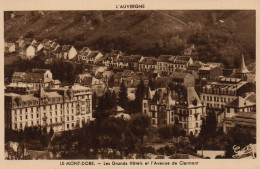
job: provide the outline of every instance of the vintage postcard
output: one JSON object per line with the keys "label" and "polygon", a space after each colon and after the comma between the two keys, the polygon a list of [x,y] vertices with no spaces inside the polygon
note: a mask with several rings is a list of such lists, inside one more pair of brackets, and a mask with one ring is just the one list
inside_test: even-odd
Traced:
{"label": "vintage postcard", "polygon": [[95,1],[18,1],[14,0],[9,2],[3,1],[1,26],[2,82],[1,90],[2,94],[1,157],[0,168],[117,168],[146,167],[159,168],[256,168],[260,167],[257,157],[257,101],[258,93],[257,84],[257,47],[259,36],[257,31],[259,14],[258,10],[260,3],[252,0],[246,3],[242,1],[214,1],[210,2],[198,1],[191,2],[171,1]]}

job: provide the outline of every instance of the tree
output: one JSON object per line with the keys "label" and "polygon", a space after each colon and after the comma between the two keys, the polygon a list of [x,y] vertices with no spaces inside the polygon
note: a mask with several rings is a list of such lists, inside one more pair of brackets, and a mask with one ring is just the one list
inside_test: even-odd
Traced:
{"label": "tree", "polygon": [[123,82],[120,87],[119,95],[117,96],[119,96],[118,101],[119,106],[120,106],[125,109],[127,108],[128,104],[127,89],[124,84]]}
{"label": "tree", "polygon": [[54,133],[54,131],[52,127],[51,127],[49,132],[49,136],[52,137]]}
{"label": "tree", "polygon": [[129,127],[132,133],[141,140],[141,143],[143,143],[143,138],[146,133],[147,135],[147,129],[150,125],[150,117],[141,113],[137,113],[137,114],[132,115],[131,120],[129,122]]}
{"label": "tree", "polygon": [[142,102],[144,98],[145,92],[145,86],[143,80],[140,80],[142,81],[138,84],[137,89],[135,95],[136,111],[137,112],[141,112],[142,110]]}
{"label": "tree", "polygon": [[94,94],[92,96],[92,107],[95,111],[96,108],[97,102],[97,96],[95,91]]}
{"label": "tree", "polygon": [[171,125],[163,125],[165,126],[160,126],[158,129],[159,135],[160,137],[166,139],[170,139],[172,136],[172,130],[173,126]]}
{"label": "tree", "polygon": [[211,137],[215,137],[217,125],[216,115],[215,112],[211,112],[211,114],[210,112],[206,120],[206,125],[208,132],[208,133]]}
{"label": "tree", "polygon": [[202,118],[201,130],[200,131],[199,136],[201,137],[205,137],[207,135],[208,131],[208,129],[206,125],[206,121],[205,118]]}

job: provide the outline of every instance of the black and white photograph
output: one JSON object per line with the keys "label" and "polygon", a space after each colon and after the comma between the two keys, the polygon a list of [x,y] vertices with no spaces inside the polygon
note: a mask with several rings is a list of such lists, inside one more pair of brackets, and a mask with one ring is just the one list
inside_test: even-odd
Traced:
{"label": "black and white photograph", "polygon": [[[70,159],[87,160],[124,159],[119,162],[113,162],[121,165],[135,159],[131,165],[142,165],[140,159],[166,159],[170,162],[175,159],[256,159],[256,19],[256,10],[140,10],[123,10],[132,7],[118,4],[115,10],[9,10],[3,11],[4,23],[4,114],[4,160],[66,160]],[[183,165],[190,165],[195,162],[182,161]],[[140,5],[133,8],[144,8]]]}

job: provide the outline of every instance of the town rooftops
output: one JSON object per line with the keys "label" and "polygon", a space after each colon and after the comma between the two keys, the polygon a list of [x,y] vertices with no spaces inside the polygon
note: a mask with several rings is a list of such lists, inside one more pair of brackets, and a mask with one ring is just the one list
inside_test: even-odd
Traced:
{"label": "town rooftops", "polygon": [[35,73],[47,73],[45,72],[50,70],[48,69],[39,69],[35,68],[37,69],[32,69],[32,72]]}
{"label": "town rooftops", "polygon": [[82,55],[87,55],[92,51],[87,47],[83,47],[80,51],[79,53]]}
{"label": "town rooftops", "polygon": [[188,87],[187,90],[187,97],[188,107],[193,107],[202,106],[202,104],[200,98],[199,98],[197,93],[194,88],[195,87]]}
{"label": "town rooftops", "polygon": [[131,61],[135,62],[139,62],[140,60],[143,56],[141,55],[131,55],[130,58]]}
{"label": "town rooftops", "polygon": [[191,58],[192,57],[186,56],[176,56],[175,61],[176,62],[188,62]]}
{"label": "town rooftops", "polygon": [[157,62],[168,62],[169,60],[173,55],[161,55],[157,58]]}
{"label": "town rooftops", "polygon": [[104,71],[102,75],[104,78],[109,78],[107,79],[111,78],[112,75],[113,77],[114,73],[113,71]]}
{"label": "town rooftops", "polygon": [[94,58],[99,54],[101,53],[97,51],[93,51],[86,57],[90,58]]}
{"label": "town rooftops", "polygon": [[45,39],[41,42],[45,44],[46,43],[50,41],[49,39]]}
{"label": "town rooftops", "polygon": [[44,96],[48,97],[49,98],[54,98],[61,97],[63,96],[57,93],[59,92],[44,92]]}
{"label": "town rooftops", "polygon": [[174,82],[175,81],[182,81],[190,74],[188,73],[174,72],[171,74],[171,77]]}
{"label": "town rooftops", "polygon": [[5,93],[5,96],[14,97],[12,98],[17,98],[21,101],[24,102],[36,100],[38,100],[40,99],[31,94],[29,95],[23,95],[12,93]]}
{"label": "town rooftops", "polygon": [[5,42],[4,45],[4,47],[10,47],[16,44],[12,43],[9,43]]}
{"label": "town rooftops", "polygon": [[243,107],[252,106],[256,105],[256,94],[254,93],[247,93],[249,94],[245,94],[247,95],[243,97],[239,96],[235,99],[230,102],[225,106],[229,107],[236,107],[238,108]]}
{"label": "town rooftops", "polygon": [[151,65],[156,65],[156,58],[154,57],[145,57],[141,60],[140,64]]}
{"label": "town rooftops", "polygon": [[61,51],[64,52],[69,52],[69,51],[72,47],[72,45],[66,45],[62,46],[62,47]]}
{"label": "town rooftops", "polygon": [[241,57],[241,62],[240,66],[237,70],[236,73],[247,74],[245,73],[250,73],[245,64],[243,53]]}
{"label": "town rooftops", "polygon": [[26,74],[25,72],[15,72],[14,71],[13,76],[19,76],[19,77]]}
{"label": "town rooftops", "polygon": [[223,120],[226,122],[233,122],[235,125],[248,126],[256,127],[256,112],[239,112],[241,113],[237,113],[234,117],[227,117]]}
{"label": "town rooftops", "polygon": [[124,70],[121,75],[123,77],[128,77],[132,75],[133,73],[133,71],[131,70]]}

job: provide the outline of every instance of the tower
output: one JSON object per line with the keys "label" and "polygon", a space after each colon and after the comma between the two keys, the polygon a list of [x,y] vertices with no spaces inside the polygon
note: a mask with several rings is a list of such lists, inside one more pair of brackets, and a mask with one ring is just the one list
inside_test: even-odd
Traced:
{"label": "tower", "polygon": [[250,72],[247,68],[245,64],[244,57],[243,53],[241,57],[241,62],[240,66],[237,70],[236,73],[236,77],[241,78],[241,79],[246,81],[247,80],[247,76],[251,73]]}

